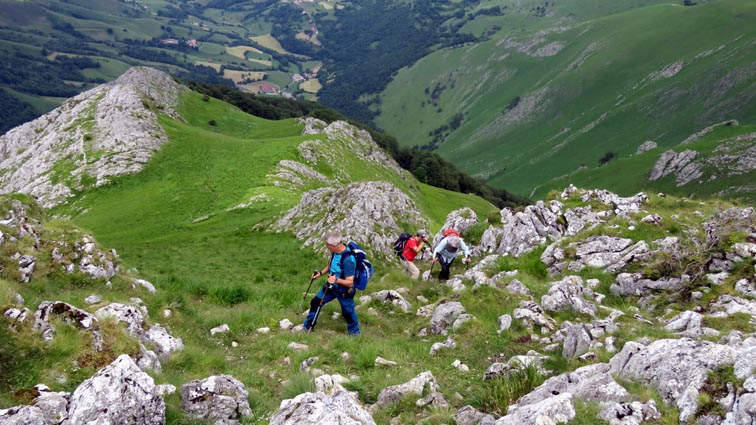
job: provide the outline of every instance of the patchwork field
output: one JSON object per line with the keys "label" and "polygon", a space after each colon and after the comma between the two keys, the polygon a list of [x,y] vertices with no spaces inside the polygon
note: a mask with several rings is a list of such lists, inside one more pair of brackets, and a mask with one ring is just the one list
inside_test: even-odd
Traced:
{"label": "patchwork field", "polygon": [[223,77],[231,80],[238,85],[239,84],[243,84],[244,82],[264,80],[266,73],[262,72],[240,71],[224,69]]}
{"label": "patchwork field", "polygon": [[310,79],[300,84],[300,89],[310,93],[317,93],[322,87],[321,83],[316,79]]}
{"label": "patchwork field", "polygon": [[247,52],[251,52],[261,55],[265,53],[256,48],[249,46],[236,46],[232,47],[226,47],[227,53],[242,59],[247,59],[246,54]]}

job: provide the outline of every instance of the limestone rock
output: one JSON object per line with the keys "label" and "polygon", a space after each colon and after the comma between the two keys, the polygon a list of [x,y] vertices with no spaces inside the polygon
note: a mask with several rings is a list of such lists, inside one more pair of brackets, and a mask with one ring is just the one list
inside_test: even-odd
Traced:
{"label": "limestone rock", "polygon": [[511,406],[507,415],[500,418],[494,423],[497,425],[545,424],[567,423],[575,417],[576,413],[572,401],[572,393],[563,393],[558,395],[533,404],[524,405],[521,403]]}
{"label": "limestone rock", "polygon": [[99,325],[96,317],[89,313],[64,302],[58,301],[53,302],[49,301],[45,301],[40,304],[35,314],[35,321],[33,327],[40,332],[45,340],[51,340],[54,336],[55,330],[50,321],[53,316],[57,317],[72,325],[88,330],[92,333],[94,341],[94,347],[96,351],[101,351],[103,342],[102,337],[99,331]]}
{"label": "limestone rock", "polygon": [[430,392],[437,392],[439,388],[433,375],[429,370],[418,375],[414,378],[406,383],[385,388],[381,391],[376,402],[375,406],[379,408],[383,408],[397,402],[409,394],[420,396],[426,389]]}
{"label": "limestone rock", "polygon": [[323,229],[327,228],[340,233],[345,240],[354,240],[362,245],[371,247],[373,255],[383,252],[387,256],[393,253],[393,244],[397,235],[403,231],[399,223],[408,224],[414,228],[426,227],[426,223],[412,200],[401,190],[392,184],[384,181],[356,182],[340,188],[324,188],[312,190],[303,194],[299,204],[285,213],[272,227],[278,231],[289,231],[293,229],[296,236],[303,241],[304,247],[314,247],[325,252],[322,245]]}
{"label": "limestone rock", "polygon": [[121,355],[113,363],[99,371],[96,375],[84,381],[74,392],[71,396],[68,412],[68,419],[71,424],[85,423],[98,424],[107,424],[112,423],[140,425],[145,424],[163,424],[165,420],[165,404],[162,398],[157,394],[156,387],[152,378],[141,370],[128,355]]}
{"label": "limestone rock", "polygon": [[649,385],[657,389],[665,401],[677,407],[680,413],[679,418],[681,422],[688,421],[696,411],[699,394],[709,372],[725,364],[732,364],[737,360],[738,350],[732,347],[684,338],[672,340],[658,340],[647,346],[634,342],[627,342],[621,351],[610,360],[611,373]]}
{"label": "limestone rock", "polygon": [[461,315],[465,313],[465,307],[459,302],[447,302],[436,307],[430,322],[430,332],[439,335],[446,335],[456,319]]}
{"label": "limestone rock", "polygon": [[384,303],[389,303],[399,308],[404,312],[410,312],[412,308],[411,304],[403,298],[399,292],[392,290],[382,290],[377,292],[370,295],[370,298],[377,300]]}
{"label": "limestone rock", "polygon": [[270,425],[316,425],[333,424],[376,425],[370,413],[359,402],[356,393],[344,390],[340,385],[336,385],[329,393],[322,392],[301,394],[292,399],[282,401],[279,410],[270,418]]}
{"label": "limestone rock", "polygon": [[457,411],[454,416],[455,425],[494,425],[496,420],[494,416],[477,410],[470,405],[466,405]]}
{"label": "limestone rock", "polygon": [[231,376],[227,375],[209,377],[203,380],[194,380],[181,386],[181,409],[191,417],[202,420],[237,420],[243,417],[251,417],[253,414],[248,402],[248,392],[243,384]]}
{"label": "limestone rock", "polygon": [[[114,176],[140,171],[155,152],[168,140],[158,121],[158,112],[176,117],[179,95],[186,90],[165,73],[151,68],[133,67],[112,82],[98,86],[64,102],[61,106],[39,118],[15,128],[0,137],[0,169],[7,170],[0,178],[0,192],[19,192],[35,196],[43,207],[51,207],[63,202],[77,190],[105,184]],[[62,165],[71,170],[62,176],[55,168]]]}
{"label": "limestone rock", "polygon": [[560,281],[551,283],[551,286],[547,294],[542,297],[541,302],[542,308],[546,311],[556,312],[560,311],[571,310],[581,314],[586,314],[591,316],[595,316],[597,312],[597,307],[587,299],[593,297],[593,292],[583,286],[582,277],[574,276],[567,276]]}

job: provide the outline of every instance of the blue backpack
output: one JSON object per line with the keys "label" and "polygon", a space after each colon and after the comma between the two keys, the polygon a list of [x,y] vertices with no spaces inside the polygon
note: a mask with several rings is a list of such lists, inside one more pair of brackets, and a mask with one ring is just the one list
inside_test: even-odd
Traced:
{"label": "blue backpack", "polygon": [[374,268],[370,261],[366,257],[366,253],[357,243],[350,241],[347,245],[347,251],[341,257],[341,268],[343,271],[343,262],[345,258],[350,255],[354,256],[356,264],[354,280],[354,287],[359,290],[365,290],[370,279],[374,273]]}

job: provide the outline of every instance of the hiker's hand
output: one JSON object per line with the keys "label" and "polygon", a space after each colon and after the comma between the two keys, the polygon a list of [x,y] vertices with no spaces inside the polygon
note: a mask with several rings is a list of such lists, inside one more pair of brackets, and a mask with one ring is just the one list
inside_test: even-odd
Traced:
{"label": "hiker's hand", "polygon": [[469,263],[471,262],[471,258],[470,257],[466,257],[464,260],[464,262]]}
{"label": "hiker's hand", "polygon": [[335,284],[337,279],[338,278],[334,275],[330,275],[328,279],[328,283],[331,284]]}
{"label": "hiker's hand", "polygon": [[311,281],[312,280],[319,278],[322,275],[320,271],[314,271],[311,277]]}
{"label": "hiker's hand", "polygon": [[433,264],[434,263],[438,261],[438,258],[437,257],[433,257],[432,260]]}

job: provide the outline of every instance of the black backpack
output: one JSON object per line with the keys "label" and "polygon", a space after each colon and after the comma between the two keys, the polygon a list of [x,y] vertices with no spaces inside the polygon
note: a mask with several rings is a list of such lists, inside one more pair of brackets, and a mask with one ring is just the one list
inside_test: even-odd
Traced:
{"label": "black backpack", "polygon": [[406,242],[413,236],[410,233],[404,232],[399,235],[398,239],[394,242],[394,253],[398,256],[402,256]]}

